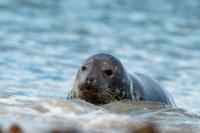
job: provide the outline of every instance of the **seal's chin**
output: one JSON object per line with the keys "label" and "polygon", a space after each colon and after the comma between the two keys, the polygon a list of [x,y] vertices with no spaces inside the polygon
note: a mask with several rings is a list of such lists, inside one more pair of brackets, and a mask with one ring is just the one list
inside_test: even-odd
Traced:
{"label": "seal's chin", "polygon": [[84,91],[85,92],[79,92],[79,98],[90,103],[98,105],[101,104],[103,104],[102,101],[101,102],[98,98],[98,94],[93,93]]}

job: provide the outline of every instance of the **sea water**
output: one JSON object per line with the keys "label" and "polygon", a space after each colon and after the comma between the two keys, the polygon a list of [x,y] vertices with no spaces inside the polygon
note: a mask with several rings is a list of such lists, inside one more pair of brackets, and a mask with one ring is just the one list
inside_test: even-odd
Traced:
{"label": "sea water", "polygon": [[[0,124],[4,127],[8,126],[12,123],[19,123],[29,130],[33,131],[41,128],[45,130],[53,126],[74,126],[81,127],[85,130],[96,131],[102,129],[115,132],[120,131],[129,127],[139,126],[146,120],[155,122],[160,124],[162,130],[166,131],[170,130],[177,130],[185,128],[184,132],[198,131],[200,121],[196,115],[200,114],[200,48],[200,2],[197,0],[139,0],[64,0],[0,0],[0,119]],[[179,109],[174,109],[166,107],[159,107],[154,103],[137,103],[118,102],[103,106],[97,106],[78,100],[66,101],[66,93],[72,88],[78,68],[87,57],[100,52],[106,53],[110,53],[120,59],[126,69],[129,73],[138,72],[144,73],[157,79],[170,93]]]}

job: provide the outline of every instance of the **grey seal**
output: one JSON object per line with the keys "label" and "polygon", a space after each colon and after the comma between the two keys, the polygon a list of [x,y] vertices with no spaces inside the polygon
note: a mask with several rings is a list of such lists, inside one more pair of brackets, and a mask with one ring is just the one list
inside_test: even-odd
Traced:
{"label": "grey seal", "polygon": [[125,99],[130,100],[147,101],[151,101],[158,102],[174,107],[176,106],[173,99],[165,88],[164,88],[154,79],[144,74],[136,72],[130,75],[125,69],[120,61],[115,57],[109,54],[100,53],[102,54],[97,54],[87,58],[78,70],[74,84],[74,85],[67,97],[67,99],[75,98],[79,98],[86,101],[97,105],[102,104],[106,104],[117,100],[121,100]]}

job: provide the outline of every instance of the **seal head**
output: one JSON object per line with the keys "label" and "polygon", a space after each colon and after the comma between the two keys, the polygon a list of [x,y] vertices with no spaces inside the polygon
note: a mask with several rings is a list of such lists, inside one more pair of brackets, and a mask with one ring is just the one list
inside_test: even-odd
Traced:
{"label": "seal head", "polygon": [[95,104],[105,104],[115,100],[120,100],[129,97],[131,97],[130,89],[127,89],[130,87],[128,81],[128,76],[123,66],[119,60],[113,56],[108,54],[97,54],[95,55],[90,57],[86,59],[82,66],[79,68],[74,85],[74,86],[71,93],[68,97],[75,98],[79,98],[88,102]]}

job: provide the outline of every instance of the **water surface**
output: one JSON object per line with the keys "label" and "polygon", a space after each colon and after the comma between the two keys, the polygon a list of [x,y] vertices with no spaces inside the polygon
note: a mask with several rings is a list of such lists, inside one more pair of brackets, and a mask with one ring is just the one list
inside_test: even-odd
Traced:
{"label": "water surface", "polygon": [[[106,126],[102,121],[108,115],[106,111],[100,107],[95,106],[87,112],[88,108],[84,108],[82,104],[73,104],[73,103],[58,105],[53,104],[54,99],[58,99],[64,101],[68,90],[72,88],[77,70],[85,58],[94,54],[102,52],[111,53],[121,60],[128,72],[132,73],[136,71],[142,72],[155,78],[170,92],[178,107],[186,110],[191,113],[200,114],[200,95],[199,91],[200,87],[200,22],[200,2],[196,0],[158,0],[153,1],[149,0],[102,0],[98,1],[86,0],[50,0],[46,1],[40,0],[0,0],[0,90],[0,101],[1,109],[0,114],[1,118],[0,123],[6,125],[14,121],[20,122],[26,125],[37,125],[34,121],[38,121],[38,127],[43,125],[49,127],[49,123],[79,123],[90,122],[88,129],[93,129],[97,127]],[[198,128],[199,120],[186,118],[184,121],[182,117],[173,125],[190,125]],[[109,124],[119,121],[121,114],[109,113],[108,127],[113,128]],[[83,111],[83,115],[78,115],[76,111],[66,105],[75,106]],[[181,113],[177,110],[171,113],[178,117],[177,112]],[[123,119],[130,119],[130,115],[126,114]],[[164,121],[167,129],[167,119],[165,117]],[[169,121],[173,120],[169,112]],[[45,124],[41,121],[46,120]],[[145,120],[148,117],[144,115]]]}

